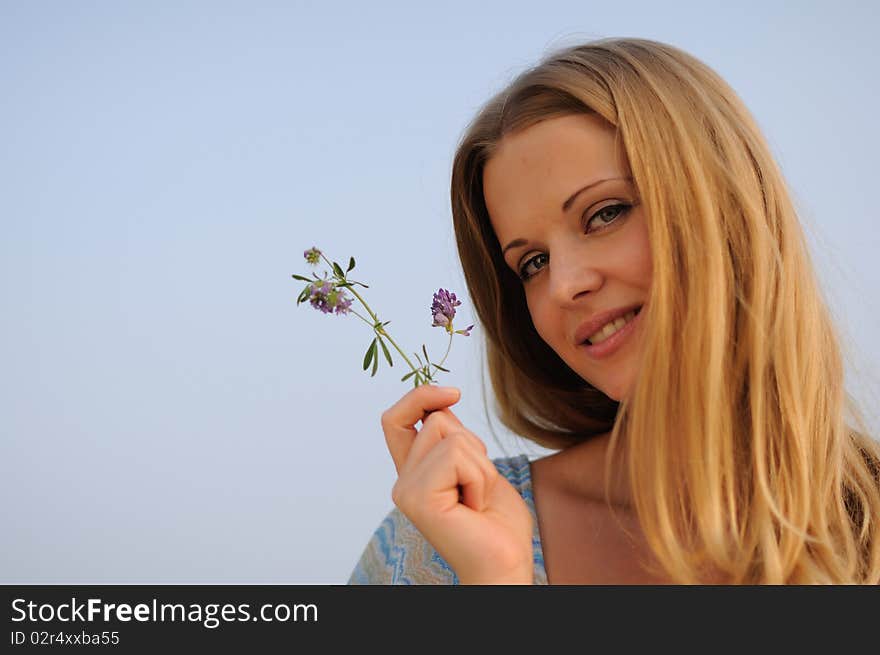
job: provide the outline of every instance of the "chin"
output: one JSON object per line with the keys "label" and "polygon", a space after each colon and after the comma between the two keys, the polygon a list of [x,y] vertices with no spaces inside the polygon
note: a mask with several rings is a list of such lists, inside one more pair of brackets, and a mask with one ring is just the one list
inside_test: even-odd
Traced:
{"label": "chin", "polygon": [[603,391],[608,398],[614,401],[619,402],[620,402],[622,395],[618,393],[613,392]]}
{"label": "chin", "polygon": [[[619,402],[630,394],[634,382],[632,372],[628,370],[620,370],[628,367],[628,362],[616,367],[615,376],[602,376],[606,379],[598,379],[594,376],[589,377],[583,373],[578,371],[573,364],[569,366],[577,372],[580,378],[615,402]],[[608,379],[608,377],[613,377],[613,379]]]}
{"label": "chin", "polygon": [[624,382],[621,382],[617,384],[593,384],[596,388],[612,400],[618,402],[627,397],[630,391],[630,385]]}

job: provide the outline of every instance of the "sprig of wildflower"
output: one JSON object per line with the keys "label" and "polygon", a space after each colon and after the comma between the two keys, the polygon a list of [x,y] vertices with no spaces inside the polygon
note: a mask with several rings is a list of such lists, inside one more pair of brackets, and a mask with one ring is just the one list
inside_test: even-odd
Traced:
{"label": "sprig of wildflower", "polygon": [[[457,300],[455,294],[441,288],[438,292],[434,294],[431,309],[433,320],[432,327],[444,327],[451,335],[453,332],[453,321],[456,312],[455,307],[461,305],[461,301]],[[465,336],[469,336],[470,331],[474,326],[473,324],[464,330],[454,331]]]}
{"label": "sprig of wildflower", "polygon": [[[347,274],[355,268],[355,258],[351,257],[347,268],[344,272],[340,265],[327,259],[318,248],[314,247],[303,252],[306,263],[315,266],[323,259],[331,268],[334,278],[328,279],[326,270],[322,278],[312,273],[314,279],[294,274],[293,278],[309,283],[297,298],[297,305],[307,301],[315,308],[325,313],[335,313],[341,315],[352,313],[371,326],[375,336],[364,355],[363,370],[367,370],[372,365],[371,377],[376,374],[379,362],[378,348],[380,347],[388,364],[393,367],[393,361],[385,340],[401,355],[412,371],[402,377],[401,382],[413,377],[414,387],[435,382],[434,377],[437,371],[450,372],[442,366],[449,354],[453,334],[469,336],[474,324],[462,330],[453,330],[454,308],[461,305],[454,294],[442,288],[434,294],[431,309],[433,322],[431,327],[444,327],[450,338],[446,353],[439,364],[431,362],[423,343],[422,352],[425,358],[424,363],[417,353],[413,353],[420,366],[416,367],[388,333],[386,327],[391,321],[381,322],[354,287],[354,285],[370,288],[362,283],[348,278]],[[370,318],[366,318],[351,308],[353,301],[346,293],[351,293],[365,308]]]}

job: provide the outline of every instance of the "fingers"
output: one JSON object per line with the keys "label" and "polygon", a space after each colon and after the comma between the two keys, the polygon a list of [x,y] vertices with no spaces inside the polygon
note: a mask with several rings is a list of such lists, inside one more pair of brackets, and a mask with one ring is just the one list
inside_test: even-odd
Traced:
{"label": "fingers", "polygon": [[[420,514],[453,509],[461,502],[473,510],[482,512],[487,506],[489,496],[499,475],[494,465],[480,450],[476,449],[466,432],[455,432],[448,435],[427,452],[421,459],[410,466],[408,461],[406,473],[399,478],[392,491],[392,498],[405,514],[417,519]],[[462,488],[462,496],[459,500],[458,485]]]}
{"label": "fingers", "polygon": [[462,453],[468,458],[471,465],[456,466],[456,471],[458,475],[458,484],[461,488],[460,502],[476,511],[482,512],[488,506],[488,500],[499,474],[493,463],[486,456],[481,456],[471,448]]}
{"label": "fingers", "polygon": [[445,409],[435,411],[424,420],[422,429],[418,432],[413,441],[406,461],[401,471],[414,467],[432,449],[443,439],[454,433],[460,433],[461,438],[465,439],[475,451],[481,452],[486,456],[487,450],[483,442],[468,430],[464,426],[451,410]]}
{"label": "fingers", "polygon": [[396,403],[384,412],[381,418],[381,424],[385,434],[386,442],[398,473],[400,472],[409,455],[410,450],[418,432],[415,427],[416,423],[426,419],[426,413],[444,409],[460,400],[460,390],[452,387],[439,387],[432,385],[422,385],[407,393]]}
{"label": "fingers", "polygon": [[[410,391],[382,415],[382,425],[388,447],[398,473],[398,479],[392,490],[392,498],[397,506],[413,519],[418,514],[433,511],[446,511],[462,504],[478,511],[484,510],[499,473],[489,458],[485,444],[465,427],[448,407],[460,399],[459,389],[423,386]],[[423,423],[420,431],[415,426],[419,421]]]}

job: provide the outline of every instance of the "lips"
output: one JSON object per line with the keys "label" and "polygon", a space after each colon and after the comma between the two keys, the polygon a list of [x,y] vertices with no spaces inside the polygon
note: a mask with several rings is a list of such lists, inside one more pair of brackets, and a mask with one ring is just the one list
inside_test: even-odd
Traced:
{"label": "lips", "polygon": [[597,314],[589,320],[579,326],[574,335],[574,341],[576,346],[582,345],[594,334],[609,322],[624,316],[631,311],[639,312],[642,307],[643,303],[635,303],[624,306],[603,312]]}

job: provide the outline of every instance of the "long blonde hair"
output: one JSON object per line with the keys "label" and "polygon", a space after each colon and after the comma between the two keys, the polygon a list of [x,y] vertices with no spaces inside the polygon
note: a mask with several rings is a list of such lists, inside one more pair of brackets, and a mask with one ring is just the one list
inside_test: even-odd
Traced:
{"label": "long blonde hair", "polygon": [[[674,46],[644,39],[612,37],[557,51],[523,73],[486,103],[468,127],[457,149],[452,171],[451,202],[457,245],[468,289],[485,336],[487,364],[501,422],[516,433],[548,448],[564,448],[611,430],[607,465],[616,457],[628,467],[634,506],[649,544],[666,574],[679,583],[717,582],[758,584],[880,583],[880,447],[869,435],[854,399],[845,391],[840,339],[816,278],[798,215],[782,175],[751,114],[730,86],[705,64]],[[579,113],[596,113],[615,128],[645,211],[654,266],[639,379],[628,398],[616,403],[576,375],[541,338],[532,324],[521,283],[504,262],[483,198],[483,168],[504,136],[550,118]],[[847,410],[859,429],[848,426]]]}

